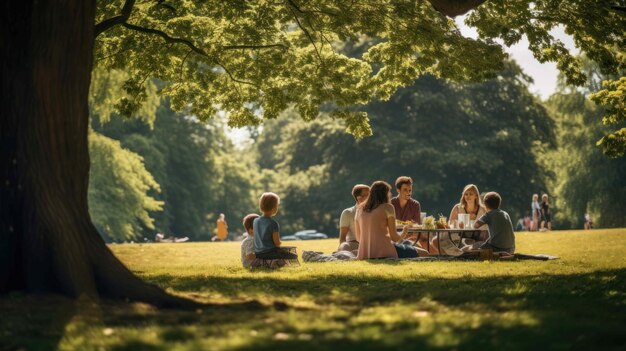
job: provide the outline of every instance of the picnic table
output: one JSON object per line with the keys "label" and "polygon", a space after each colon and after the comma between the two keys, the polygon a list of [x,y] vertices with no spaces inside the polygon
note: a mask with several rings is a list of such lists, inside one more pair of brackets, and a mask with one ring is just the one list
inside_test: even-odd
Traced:
{"label": "picnic table", "polygon": [[441,255],[441,236],[447,237],[460,249],[462,245],[462,239],[466,238],[478,241],[480,239],[481,231],[480,229],[469,228],[439,229],[440,228],[432,229],[427,229],[412,227],[408,228],[409,237],[413,238],[412,243],[414,247],[422,236],[426,236],[428,244],[427,245],[427,249],[430,253],[430,242],[431,238],[436,238],[438,246],[438,255]]}

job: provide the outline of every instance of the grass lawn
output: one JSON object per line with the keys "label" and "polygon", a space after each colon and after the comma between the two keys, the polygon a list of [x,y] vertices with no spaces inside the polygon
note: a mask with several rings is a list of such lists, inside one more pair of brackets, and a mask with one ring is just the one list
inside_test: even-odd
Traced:
{"label": "grass lawn", "polygon": [[[561,231],[517,234],[517,252],[559,255],[560,260],[499,262],[398,262],[376,261],[310,263],[275,271],[248,271],[240,266],[239,243],[132,244],[111,246],[115,253],[137,274],[171,292],[222,306],[193,312],[158,310],[146,305],[105,301],[99,306],[70,301],[60,297],[13,294],[0,297],[0,349],[49,350],[297,350],[407,350],[440,349],[481,350],[490,349],[517,350],[626,349],[626,229],[584,231]],[[287,242],[298,245],[299,254],[304,250],[331,252],[336,248],[336,239],[330,240]],[[261,306],[242,303],[257,299]]]}

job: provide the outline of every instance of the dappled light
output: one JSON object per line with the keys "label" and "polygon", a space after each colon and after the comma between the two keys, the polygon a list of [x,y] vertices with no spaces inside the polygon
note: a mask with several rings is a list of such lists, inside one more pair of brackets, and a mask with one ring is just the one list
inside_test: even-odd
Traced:
{"label": "dappled light", "polygon": [[[359,262],[304,263],[299,267],[288,267],[277,271],[264,269],[252,271],[241,268],[235,254],[239,247],[237,243],[173,244],[142,244],[115,246],[115,251],[136,273],[170,292],[215,304],[195,311],[160,310],[145,304],[128,304],[104,300],[99,307],[74,303],[58,297],[41,296],[37,299],[18,295],[0,301],[0,312],[13,322],[0,322],[0,335],[10,335],[7,345],[56,345],[62,350],[88,345],[114,350],[167,350],[174,346],[186,350],[209,347],[233,350],[306,350],[358,348],[366,350],[394,349],[410,343],[409,349],[430,348],[459,348],[473,350],[488,348],[526,349],[531,348],[589,348],[601,341],[608,348],[616,348],[622,341],[623,315],[613,313],[620,309],[626,286],[626,262],[613,255],[621,255],[621,249],[609,241],[623,242],[623,230],[551,233],[542,238],[534,234],[521,234],[519,242],[525,252],[563,252],[561,259],[553,261],[473,262],[403,262],[379,260]],[[334,239],[301,243],[301,249],[317,248],[324,250],[334,246]],[[180,253],[167,262],[155,259],[172,249]],[[42,330],[36,340],[29,344],[25,339],[35,330]],[[567,239],[571,252],[567,252],[557,245]],[[26,316],[35,314],[41,316],[35,321]],[[602,236],[608,240],[590,244]],[[586,252],[584,266],[578,263]]]}
{"label": "dappled light", "polygon": [[[626,84],[625,1],[510,1],[456,0],[270,1],[4,0],[0,14],[0,302],[0,351],[9,350],[426,350],[624,349],[625,316]],[[538,96],[524,60],[513,54],[520,46],[559,81],[549,94]]]}

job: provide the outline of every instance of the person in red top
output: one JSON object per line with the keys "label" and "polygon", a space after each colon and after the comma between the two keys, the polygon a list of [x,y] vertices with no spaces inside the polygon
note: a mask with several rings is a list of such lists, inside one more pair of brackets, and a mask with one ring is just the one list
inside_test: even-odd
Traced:
{"label": "person in red top", "polygon": [[419,202],[411,197],[412,191],[412,178],[405,176],[397,177],[395,184],[398,194],[399,195],[391,199],[391,203],[395,210],[396,220],[410,221],[421,224],[420,211],[421,213],[421,207]]}
{"label": "person in red top", "polygon": [[[421,207],[419,202],[411,197],[412,191],[412,178],[405,176],[401,176],[396,179],[395,185],[398,195],[390,200],[394,208],[396,217],[397,220],[406,221],[410,221],[415,223],[422,224],[420,215]],[[423,248],[428,247],[428,239],[422,238],[417,244]],[[415,237],[409,237],[410,241]]]}

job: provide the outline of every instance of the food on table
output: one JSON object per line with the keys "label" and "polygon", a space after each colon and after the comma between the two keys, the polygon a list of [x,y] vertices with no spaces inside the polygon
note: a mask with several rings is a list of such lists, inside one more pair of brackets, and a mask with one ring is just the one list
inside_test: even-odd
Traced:
{"label": "food on table", "polygon": [[396,225],[412,225],[413,223],[413,222],[409,220],[405,221],[396,219]]}
{"label": "food on table", "polygon": [[437,230],[438,229],[445,229],[449,228],[448,224],[447,223],[447,218],[441,215],[436,223]]}
{"label": "food on table", "polygon": [[424,222],[423,225],[424,229],[434,229],[436,228],[434,216],[429,216],[424,218]]}

